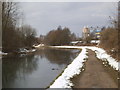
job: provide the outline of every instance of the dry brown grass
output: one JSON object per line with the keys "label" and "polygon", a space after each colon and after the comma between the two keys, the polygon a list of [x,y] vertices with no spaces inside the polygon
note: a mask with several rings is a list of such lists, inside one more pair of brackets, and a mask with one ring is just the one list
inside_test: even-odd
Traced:
{"label": "dry brown grass", "polygon": [[118,37],[118,30],[116,30],[113,28],[108,28],[102,32],[101,35],[101,40],[100,47],[104,48],[110,55],[120,61],[120,57],[118,57],[120,54],[118,51],[119,47],[119,46],[118,42],[119,44]]}

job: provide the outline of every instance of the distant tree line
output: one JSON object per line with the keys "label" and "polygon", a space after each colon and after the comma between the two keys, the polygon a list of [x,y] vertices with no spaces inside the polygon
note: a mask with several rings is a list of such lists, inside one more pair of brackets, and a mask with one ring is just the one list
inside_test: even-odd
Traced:
{"label": "distant tree line", "polygon": [[75,39],[76,39],[76,37],[74,33],[71,33],[70,29],[66,27],[62,29],[62,27],[60,26],[55,30],[53,30],[48,33],[45,37],[44,42],[46,45],[69,45],[72,40]]}
{"label": "distant tree line", "polygon": [[31,47],[35,40],[35,34],[36,36],[35,28],[34,30],[31,26],[27,25],[19,27],[18,28],[18,24],[21,12],[20,14],[18,7],[18,3],[12,2],[2,2],[2,48],[3,52],[11,52],[19,48],[26,47]]}

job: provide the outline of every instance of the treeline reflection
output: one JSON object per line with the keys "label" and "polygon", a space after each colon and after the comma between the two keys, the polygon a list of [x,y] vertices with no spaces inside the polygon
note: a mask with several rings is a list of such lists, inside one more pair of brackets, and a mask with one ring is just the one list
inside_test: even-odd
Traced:
{"label": "treeline reflection", "polygon": [[37,56],[43,58],[46,57],[51,63],[60,64],[58,65],[63,64],[68,64],[77,56],[80,51],[79,50],[75,50],[65,49],[67,50],[59,49],[45,49],[43,50],[38,50],[40,51],[36,52],[36,55],[39,55]]}

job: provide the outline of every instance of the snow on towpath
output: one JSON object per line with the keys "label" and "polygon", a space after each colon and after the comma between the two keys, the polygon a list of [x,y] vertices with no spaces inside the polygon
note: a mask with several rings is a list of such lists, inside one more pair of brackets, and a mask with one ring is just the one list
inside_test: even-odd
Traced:
{"label": "snow on towpath", "polygon": [[83,62],[87,61],[86,60],[86,58],[88,58],[87,54],[86,56],[87,52],[85,48],[83,49],[82,49],[81,53],[77,56],[71,64],[67,66],[67,67],[64,71],[61,76],[58,77],[58,79],[56,79],[54,83],[49,87],[52,88],[71,88],[71,86],[73,86],[72,82],[69,80],[74,76],[80,74],[81,70],[83,66]]}

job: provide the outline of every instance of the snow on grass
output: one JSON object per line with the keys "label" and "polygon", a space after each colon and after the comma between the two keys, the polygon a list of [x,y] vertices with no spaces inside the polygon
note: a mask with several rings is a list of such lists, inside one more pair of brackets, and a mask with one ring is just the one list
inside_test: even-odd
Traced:
{"label": "snow on grass", "polygon": [[115,70],[119,70],[120,72],[120,67],[119,66],[120,62],[117,62],[117,60],[113,58],[109,55],[107,53],[104,49],[96,47],[88,47],[86,48],[93,50],[91,51],[95,51],[97,58],[103,61],[108,61],[109,65],[115,69]]}
{"label": "snow on grass", "polygon": [[[73,79],[73,76],[80,74],[81,70],[83,66],[83,62],[84,62],[87,60],[85,59],[89,57],[86,55],[87,53],[86,49],[84,47],[81,52],[74,60],[71,64],[67,66],[67,67],[62,74],[62,75],[58,77],[55,81],[50,87],[51,88],[70,88],[74,85],[73,84],[70,80],[72,77]],[[70,47],[68,48],[73,48],[74,47]],[[67,48],[69,47],[65,47]]]}

